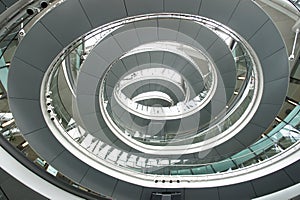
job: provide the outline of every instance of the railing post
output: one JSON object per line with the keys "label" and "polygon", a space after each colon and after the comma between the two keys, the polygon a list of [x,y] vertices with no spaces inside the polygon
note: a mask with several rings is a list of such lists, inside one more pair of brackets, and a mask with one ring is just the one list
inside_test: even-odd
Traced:
{"label": "railing post", "polygon": [[289,55],[289,60],[292,61],[294,60],[295,56],[294,52],[295,54],[296,43],[297,45],[297,40],[299,32],[299,28],[297,28],[295,34],[296,32],[295,36],[292,50],[290,57]]}

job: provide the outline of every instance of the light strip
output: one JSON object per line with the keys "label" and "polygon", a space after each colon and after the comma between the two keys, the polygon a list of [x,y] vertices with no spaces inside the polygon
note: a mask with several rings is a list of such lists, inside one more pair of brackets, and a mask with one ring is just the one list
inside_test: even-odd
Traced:
{"label": "light strip", "polygon": [[8,126],[15,122],[15,120],[13,119],[10,120],[2,124],[2,126],[3,128]]}
{"label": "light strip", "polygon": [[287,102],[295,106],[298,106],[298,102],[297,104],[296,102],[291,100],[292,99],[287,99]]}

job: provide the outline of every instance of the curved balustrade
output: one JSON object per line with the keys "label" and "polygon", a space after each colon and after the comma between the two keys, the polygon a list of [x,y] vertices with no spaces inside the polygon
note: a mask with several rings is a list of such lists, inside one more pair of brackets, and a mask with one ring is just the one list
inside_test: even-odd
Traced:
{"label": "curved balustrade", "polygon": [[[216,173],[244,168],[250,165],[259,164],[265,160],[271,159],[275,156],[280,154],[286,149],[290,148],[293,144],[298,143],[300,126],[300,105],[296,106],[287,117],[270,132],[254,144],[244,150],[228,157],[224,154],[224,160],[216,162],[199,163],[199,160],[187,159],[148,158],[128,152],[123,152],[109,145],[104,143],[93,136],[86,133],[83,127],[75,123],[69,111],[62,105],[55,107],[50,106],[62,101],[59,95],[58,82],[58,75],[63,73],[72,81],[76,80],[77,72],[82,61],[79,60],[86,52],[82,50],[80,41],[84,38],[80,38],[72,48],[66,50],[64,56],[77,51],[81,51],[76,53],[76,61],[69,63],[62,57],[57,60],[57,66],[61,68],[52,78],[51,93],[48,93],[47,103],[50,116],[59,122],[64,128],[67,134],[82,146],[86,151],[94,154],[101,159],[112,164],[141,173],[149,174],[172,175],[176,176],[183,175],[196,175]],[[7,98],[0,96],[0,106],[3,106],[6,112],[0,114],[1,125],[0,130],[2,135],[9,140],[13,140],[14,136],[20,133],[9,110],[7,103]],[[247,107],[251,97],[251,84],[248,84],[249,94],[240,105],[240,109],[234,110],[230,113],[230,117],[216,126],[216,127],[208,131],[207,135],[202,135],[194,137],[194,142],[198,142],[208,138],[210,134],[214,135],[222,126],[224,131],[232,125],[239,117],[241,112]],[[1,36],[1,46],[4,50],[0,58],[4,55],[7,50],[16,48],[17,44],[17,39],[20,23],[28,24],[32,18],[27,18],[25,13],[13,27],[15,28],[9,28],[5,38]],[[71,75],[63,70],[63,61],[67,65],[71,65],[75,69]],[[14,33],[12,38],[7,43],[3,41],[9,37],[8,33]],[[124,130],[124,134],[135,135],[128,130]],[[160,143],[172,138],[164,138],[159,140]],[[11,58],[10,56],[6,56],[6,62],[9,63]],[[74,83],[70,85],[71,90],[77,87]],[[243,60],[247,61],[247,56],[240,58],[239,61]],[[246,79],[251,80],[251,74],[248,74]],[[80,187],[77,183],[71,182],[76,187]],[[99,37],[97,33],[91,37]],[[43,164],[47,162],[42,160]],[[209,161],[214,160],[212,157]],[[240,95],[240,91],[236,91]],[[247,84],[243,86],[246,88]]]}
{"label": "curved balustrade", "polygon": [[[233,98],[228,105],[228,109],[231,110],[227,112],[229,117],[224,121],[217,123],[215,122],[211,124],[217,124],[204,132],[202,129],[194,130],[191,132],[197,132],[202,133],[197,135],[193,134],[189,134],[189,132],[179,132],[174,138],[174,134],[170,133],[160,138],[159,135],[154,137],[150,136],[146,136],[143,134],[139,134],[136,130],[132,130],[124,125],[123,126],[121,121],[116,117],[112,118],[116,125],[122,130],[125,135],[130,135],[137,140],[146,144],[165,145],[169,143],[179,144],[185,140],[194,140],[193,143],[200,142],[204,140],[214,136],[221,132],[227,130],[234,123],[239,119],[241,113],[243,113],[251,101],[253,93],[253,77],[250,76],[253,75],[249,72],[245,75],[246,68],[251,69],[252,65],[246,52],[241,45],[236,44],[232,50],[232,54],[233,54],[237,61],[236,66],[238,73],[236,74],[244,74],[241,76],[236,77],[239,80],[244,80],[239,83],[236,89],[236,96],[242,96],[244,91],[248,85],[243,83],[249,82],[247,90],[249,92],[247,97],[245,96],[241,99],[244,99],[243,103],[238,103]],[[234,105],[236,104],[241,106],[235,110],[229,105]],[[109,109],[111,106],[106,107],[108,113],[113,114],[113,112]],[[222,117],[223,113],[218,114]],[[109,99],[107,96],[103,99]],[[219,119],[218,116],[215,118]],[[201,92],[200,96],[203,94]],[[106,92],[103,93],[106,94]]]}
{"label": "curved balustrade", "polygon": [[[255,80],[251,72],[252,64],[249,60],[249,56],[246,52],[241,45],[237,44],[232,52],[236,57],[239,56],[238,62],[236,62],[236,66],[239,70],[244,72],[247,67],[247,73],[240,77],[236,77],[237,79],[242,78],[242,80],[239,84],[236,90],[236,96],[241,98],[233,98],[227,106],[229,110],[226,114],[223,121],[218,121],[224,113],[219,113],[219,115],[215,117],[214,121],[207,125],[210,127],[192,130],[188,132],[169,133],[161,137],[159,135],[146,137],[144,134],[140,134],[135,130],[131,129],[124,125],[122,121],[116,117],[112,117],[111,119],[125,135],[131,135],[135,139],[143,143],[161,146],[164,146],[168,144],[178,145],[183,144],[188,140],[193,140],[192,144],[193,143],[198,143],[213,137],[223,132],[232,127],[233,124],[237,122],[240,118],[241,114],[245,111],[250,104],[252,100],[254,92],[254,84]],[[113,111],[110,109],[112,106],[108,100],[109,99],[106,95],[103,100],[108,102],[106,108],[106,112],[108,112],[108,115],[113,116]],[[200,99],[204,98],[206,90],[199,94]]]}

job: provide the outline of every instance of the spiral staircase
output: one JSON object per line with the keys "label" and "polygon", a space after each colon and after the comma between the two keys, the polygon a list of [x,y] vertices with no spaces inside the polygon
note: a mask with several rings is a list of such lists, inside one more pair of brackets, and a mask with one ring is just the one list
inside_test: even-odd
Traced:
{"label": "spiral staircase", "polygon": [[[10,1],[1,0],[1,53],[1,95],[0,99],[1,113],[1,168],[16,179],[45,198],[54,199],[211,199],[291,199],[299,195],[299,170],[300,110],[298,53],[299,13],[297,1],[239,0],[154,0],[150,1],[132,0],[66,0],[40,1],[32,0]],[[18,198],[3,182],[1,192],[10,191],[6,198]]]}

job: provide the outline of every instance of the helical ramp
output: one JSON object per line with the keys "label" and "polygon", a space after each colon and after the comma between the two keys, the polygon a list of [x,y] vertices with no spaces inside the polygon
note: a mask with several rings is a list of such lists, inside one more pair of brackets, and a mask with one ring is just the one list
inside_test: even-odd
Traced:
{"label": "helical ramp", "polygon": [[[25,36],[20,38],[10,63],[7,85],[9,107],[18,128],[30,145],[46,163],[80,186],[102,195],[101,198],[124,199],[231,199],[254,199],[296,185],[299,181],[299,103],[288,97],[292,91],[288,48],[274,20],[257,2],[249,0],[108,0],[65,0],[51,2],[41,10],[28,22]],[[291,108],[283,120],[278,117],[288,102]]]}

